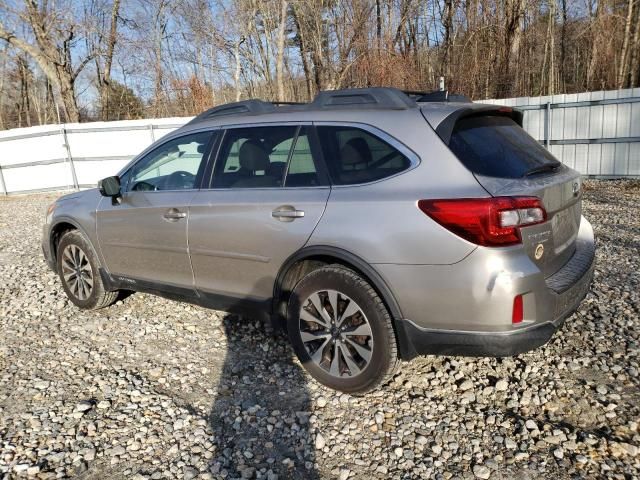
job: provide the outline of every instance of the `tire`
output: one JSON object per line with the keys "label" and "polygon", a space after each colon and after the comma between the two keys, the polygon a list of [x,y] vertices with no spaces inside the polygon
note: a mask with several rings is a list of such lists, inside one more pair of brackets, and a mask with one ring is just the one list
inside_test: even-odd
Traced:
{"label": "tire", "polygon": [[[78,230],[73,230],[64,234],[58,243],[57,254],[57,270],[64,290],[69,299],[79,308],[89,310],[104,308],[114,303],[118,296],[119,291],[106,291],[99,270],[100,265],[96,253],[87,239]],[[80,282],[75,280],[81,278]]]}
{"label": "tire", "polygon": [[[331,265],[315,270],[304,277],[293,289],[287,308],[287,326],[289,337],[295,352],[306,370],[317,381],[330,388],[353,394],[359,394],[375,389],[391,379],[399,363],[396,339],[390,314],[376,291],[354,271],[339,265]],[[335,303],[338,314],[336,319],[333,311]],[[323,309],[322,313],[315,305]]]}

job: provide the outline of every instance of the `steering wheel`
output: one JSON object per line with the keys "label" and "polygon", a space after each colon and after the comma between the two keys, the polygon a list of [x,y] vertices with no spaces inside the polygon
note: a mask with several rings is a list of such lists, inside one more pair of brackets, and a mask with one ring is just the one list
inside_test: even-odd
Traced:
{"label": "steering wheel", "polygon": [[130,189],[133,191],[154,191],[159,190],[157,186],[145,181],[140,181],[135,183],[135,185]]}
{"label": "steering wheel", "polygon": [[168,187],[179,188],[189,188],[193,185],[193,181],[196,177],[192,173],[185,171],[174,171],[167,177],[166,184]]}

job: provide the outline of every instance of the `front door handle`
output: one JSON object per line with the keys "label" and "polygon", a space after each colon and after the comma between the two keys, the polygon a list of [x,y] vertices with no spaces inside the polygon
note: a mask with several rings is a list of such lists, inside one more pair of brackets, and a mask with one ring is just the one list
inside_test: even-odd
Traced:
{"label": "front door handle", "polygon": [[276,210],[272,211],[272,217],[277,219],[281,221],[290,222],[298,218],[304,217],[305,213],[301,210],[297,210],[292,206],[286,206],[278,207]]}
{"label": "front door handle", "polygon": [[182,212],[175,208],[171,208],[164,213],[163,217],[167,220],[173,222],[177,221],[187,216],[186,212]]}

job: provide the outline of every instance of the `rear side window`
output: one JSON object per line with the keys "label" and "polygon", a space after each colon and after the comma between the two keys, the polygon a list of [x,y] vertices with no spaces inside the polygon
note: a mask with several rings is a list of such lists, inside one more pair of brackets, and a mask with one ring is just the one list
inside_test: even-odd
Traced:
{"label": "rear side window", "polygon": [[395,148],[369,132],[358,128],[347,126],[319,126],[317,129],[324,155],[333,183],[337,185],[347,185],[371,182],[392,176],[408,168],[411,164],[410,160]]}
{"label": "rear side window", "polygon": [[294,147],[290,157],[285,183],[285,187],[310,187],[322,185],[323,181],[319,173],[312,154],[309,141],[308,129],[305,127],[301,127],[300,131],[295,141]]}
{"label": "rear side window", "polygon": [[267,188],[294,187],[312,187],[326,184],[319,172],[310,148],[308,126],[285,125],[281,126],[255,127],[231,129],[226,131],[216,162],[213,180],[213,188]]}
{"label": "rear side window", "polygon": [[463,118],[457,122],[450,139],[449,147],[462,163],[473,173],[485,176],[505,178],[520,178],[528,175],[550,171],[560,166],[560,162],[553,157],[547,150],[529,135],[513,119],[503,116],[482,115]]}
{"label": "rear side window", "polygon": [[271,188],[282,187],[285,172],[290,152],[298,130],[297,126],[273,126],[267,127],[240,128],[227,130],[216,163],[213,184],[213,188]]}

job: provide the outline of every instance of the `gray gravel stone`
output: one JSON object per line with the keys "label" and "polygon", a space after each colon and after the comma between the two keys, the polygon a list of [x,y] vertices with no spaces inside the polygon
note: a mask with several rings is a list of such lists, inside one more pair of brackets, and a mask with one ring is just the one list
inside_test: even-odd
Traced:
{"label": "gray gravel stone", "polygon": [[495,389],[497,391],[507,391],[508,389],[509,384],[507,380],[503,379],[501,379],[496,382]]}
{"label": "gray gravel stone", "polygon": [[637,221],[640,181],[586,181],[584,214],[592,221],[598,241],[596,269],[591,292],[548,345],[517,357],[504,359],[431,356],[403,363],[397,376],[383,389],[361,396],[337,394],[308,379],[284,338],[269,336],[260,322],[141,294],[128,296],[107,309],[91,312],[77,310],[64,296],[57,277],[44,264],[39,249],[41,221],[51,195],[0,197],[0,403],[0,477],[69,478],[291,478],[431,478],[443,479],[498,478],[640,478],[640,413],[640,283],[640,226]]}
{"label": "gray gravel stone", "polygon": [[483,465],[474,465],[473,468],[473,473],[477,478],[484,479],[489,479],[491,474],[491,472],[489,468]]}

